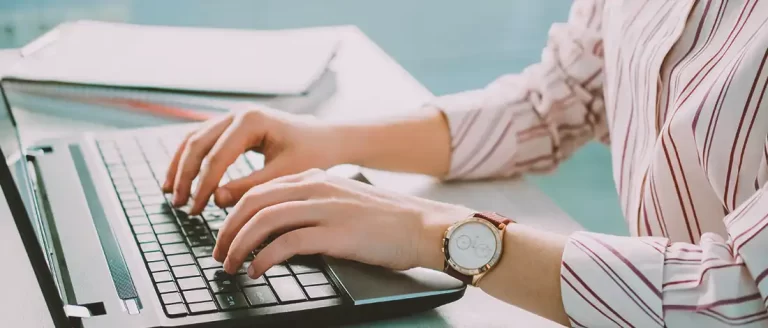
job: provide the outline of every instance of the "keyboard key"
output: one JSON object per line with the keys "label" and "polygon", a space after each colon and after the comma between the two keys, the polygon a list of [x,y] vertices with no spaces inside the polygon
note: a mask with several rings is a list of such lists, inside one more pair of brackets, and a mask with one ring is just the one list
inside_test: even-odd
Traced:
{"label": "keyboard key", "polygon": [[165,223],[167,224],[162,224],[154,225],[153,228],[157,234],[169,233],[174,232],[179,232],[179,229],[177,225],[173,223]]}
{"label": "keyboard key", "polygon": [[207,229],[204,225],[184,225],[183,227],[182,225],[182,230],[187,237],[204,235],[208,235],[209,233]]}
{"label": "keyboard key", "polygon": [[172,269],[173,273],[176,278],[181,278],[197,276],[200,274],[196,266],[192,265],[186,265],[188,266],[184,266],[172,267]]}
{"label": "keyboard key", "polygon": [[218,221],[208,222],[208,225],[211,230],[220,230],[223,225],[225,221],[221,220],[223,221]]}
{"label": "keyboard key", "polygon": [[211,268],[213,269],[208,269],[204,270],[204,274],[206,278],[208,281],[219,280],[230,280],[234,278],[220,268]]}
{"label": "keyboard key", "polygon": [[184,291],[183,294],[184,298],[188,303],[192,303],[208,301],[212,301],[210,294],[207,289],[197,289],[199,290]]}
{"label": "keyboard key", "polygon": [[184,241],[183,236],[179,233],[169,233],[167,234],[161,234],[157,236],[157,238],[160,244],[164,245],[169,244],[180,243]]}
{"label": "keyboard key", "polygon": [[163,196],[162,190],[158,186],[157,182],[154,178],[150,176],[145,177],[134,177],[133,182],[137,194],[139,194],[141,201],[146,205],[158,205],[162,204],[158,198]]}
{"label": "keyboard key", "polygon": [[234,280],[214,280],[209,283],[214,294],[221,293],[236,292],[240,290]]}
{"label": "keyboard key", "polygon": [[250,261],[245,261],[238,270],[237,273],[239,274],[243,274],[247,273],[247,270],[251,263]]}
{"label": "keyboard key", "polygon": [[331,297],[336,296],[336,292],[331,285],[319,285],[315,286],[311,286],[306,288],[305,289],[307,293],[311,299],[317,299]]}
{"label": "keyboard key", "polygon": [[144,255],[147,262],[163,261],[164,257],[162,253],[163,252],[152,252],[148,253],[145,253]]}
{"label": "keyboard key", "polygon": [[192,256],[190,254],[186,253],[184,254],[180,254],[168,256],[167,259],[170,266],[177,266],[194,264],[194,260]]}
{"label": "keyboard key", "polygon": [[214,303],[209,301],[210,302],[206,302],[189,304],[189,308],[191,313],[196,314],[206,313],[213,312],[217,311],[217,307]]}
{"label": "keyboard key", "polygon": [[208,235],[199,235],[197,236],[190,236],[188,239],[190,245],[194,247],[195,246],[207,246],[214,245],[213,239],[212,236]]}
{"label": "keyboard key", "polygon": [[208,257],[212,256],[213,248],[215,247],[211,246],[199,246],[197,247],[193,247],[192,250],[196,257]]}
{"label": "keyboard key", "polygon": [[264,277],[262,276],[258,277],[257,279],[253,279],[248,276],[249,275],[244,274],[240,274],[236,276],[236,280],[238,284],[240,287],[253,286],[260,285],[264,285],[267,283]]}
{"label": "keyboard key", "polygon": [[329,284],[330,283],[324,274],[322,272],[318,273],[302,274],[296,276],[303,287],[304,286],[309,286],[316,285]]}
{"label": "keyboard key", "polygon": [[231,310],[244,308],[248,307],[248,303],[242,293],[238,292],[233,293],[225,293],[216,295],[216,300],[222,310]]}
{"label": "keyboard key", "polygon": [[196,289],[207,288],[207,286],[204,281],[201,277],[191,277],[187,278],[184,278],[177,280],[177,282],[179,286],[182,290],[191,290]]}
{"label": "keyboard key", "polygon": [[165,282],[161,283],[155,284],[159,293],[161,293],[176,292],[177,290],[176,284],[172,282]]}
{"label": "keyboard key", "polygon": [[152,274],[153,278],[153,280],[157,283],[161,282],[172,281],[172,277],[168,271],[162,271],[164,272],[160,272],[154,273]]}
{"label": "keyboard key", "polygon": [[137,241],[140,243],[145,243],[152,242],[156,241],[155,236],[152,234],[140,234],[136,236]]}
{"label": "keyboard key", "polygon": [[142,225],[149,225],[150,223],[146,216],[133,216],[135,217],[130,217],[129,220],[130,224],[134,227]]}
{"label": "keyboard key", "polygon": [[[176,216],[181,223],[184,224],[189,221],[189,215],[186,210],[182,210],[181,208],[174,208],[173,210],[172,208],[172,213]],[[168,202],[172,202],[172,198],[173,196],[169,194],[166,195]]]}
{"label": "keyboard key", "polygon": [[163,303],[167,305],[170,304],[179,303],[183,302],[178,292],[172,292],[174,293],[170,293],[162,294],[161,296]]}
{"label": "keyboard key", "polygon": [[[144,206],[160,205],[165,203],[165,198],[161,196],[152,196],[148,197],[141,197],[140,199]],[[155,188],[159,188],[156,185]]]}
{"label": "keyboard key", "polygon": [[134,233],[137,235],[144,234],[149,234],[153,233],[152,227],[148,225],[143,225],[141,226],[133,226]]}
{"label": "keyboard key", "polygon": [[263,306],[277,304],[277,300],[275,296],[269,286],[263,285],[265,286],[260,286],[244,288],[243,291],[249,302],[252,306]]}
{"label": "keyboard key", "polygon": [[204,221],[202,217],[198,215],[194,215],[196,216],[188,216],[185,221],[180,219],[183,225],[198,226],[202,226],[204,225]]}
{"label": "keyboard key", "polygon": [[181,243],[176,243],[178,244],[173,244],[163,245],[162,247],[165,254],[170,255],[180,254],[185,253],[189,253],[189,249],[188,248],[185,244]]}
{"label": "keyboard key", "polygon": [[289,275],[291,274],[287,267],[285,265],[279,264],[274,266],[267,270],[265,274],[267,277],[271,277]]}
{"label": "keyboard key", "polygon": [[202,258],[198,258],[198,263],[200,267],[204,269],[213,268],[221,268],[222,264],[216,261],[214,258],[210,257],[204,257]]}
{"label": "keyboard key", "polygon": [[150,252],[159,251],[160,250],[160,246],[157,243],[153,242],[151,243],[145,243],[140,245],[143,252],[146,253]]}
{"label": "keyboard key", "polygon": [[121,200],[122,202],[123,208],[127,210],[128,209],[137,209],[142,208],[142,204],[138,201],[132,200],[127,201],[125,200]]}
{"label": "keyboard key", "polygon": [[154,225],[158,224],[165,223],[175,222],[175,217],[170,214],[154,214],[148,216],[149,221]]}
{"label": "keyboard key", "polygon": [[135,208],[133,209],[129,209],[125,210],[126,214],[129,218],[140,216],[138,217],[143,217],[145,216],[145,212],[143,208]]}
{"label": "keyboard key", "polygon": [[278,297],[281,302],[288,302],[302,300],[306,299],[303,292],[301,288],[298,284],[295,278],[291,276],[283,276],[285,277],[270,278],[269,281],[276,293]]}
{"label": "keyboard key", "polygon": [[150,270],[150,272],[168,271],[168,268],[165,262],[161,261],[156,261],[158,262],[152,262],[148,264],[148,266]]}
{"label": "keyboard key", "polygon": [[128,202],[138,202],[139,200],[138,195],[134,192],[132,188],[130,189],[132,190],[125,192],[119,192],[118,196],[123,203]]}
{"label": "keyboard key", "polygon": [[221,220],[222,222],[226,218],[226,214],[223,210],[219,209],[208,209],[203,212],[203,216],[205,220],[209,222],[209,224],[213,221],[217,221]]}
{"label": "keyboard key", "polygon": [[165,306],[166,313],[167,313],[169,317],[174,317],[183,316],[187,314],[187,309],[185,305],[183,304],[173,304],[171,305]]}
{"label": "keyboard key", "polygon": [[173,213],[171,207],[166,204],[161,204],[159,205],[145,206],[144,208],[146,213],[149,215],[158,214],[169,214]]}
{"label": "keyboard key", "polygon": [[322,265],[317,257],[296,256],[288,260],[288,264],[290,268],[294,274],[308,273],[317,272],[321,272]]}

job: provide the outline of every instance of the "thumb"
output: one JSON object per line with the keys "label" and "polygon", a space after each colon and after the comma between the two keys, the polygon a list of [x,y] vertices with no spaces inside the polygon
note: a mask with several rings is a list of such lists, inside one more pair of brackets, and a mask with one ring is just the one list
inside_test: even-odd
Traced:
{"label": "thumb", "polygon": [[217,189],[214,194],[214,200],[217,206],[224,208],[227,207],[234,206],[246,192],[255,186],[268,182],[275,178],[279,177],[280,175],[277,169],[280,165],[274,165],[278,163],[269,163],[272,165],[266,165],[263,169],[252,172],[251,174],[245,177],[233,180]]}

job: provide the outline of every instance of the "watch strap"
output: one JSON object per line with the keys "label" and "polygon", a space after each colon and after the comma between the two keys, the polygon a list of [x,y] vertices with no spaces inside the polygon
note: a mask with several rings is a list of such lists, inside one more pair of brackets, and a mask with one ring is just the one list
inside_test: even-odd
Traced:
{"label": "watch strap", "polygon": [[502,231],[508,224],[512,222],[512,220],[494,212],[480,212],[473,215],[474,217],[484,219],[490,222],[494,225]]}
{"label": "watch strap", "polygon": [[445,263],[445,267],[443,271],[452,277],[468,285],[472,285],[473,281],[473,276],[466,275],[459,272],[449,265],[447,261]]}
{"label": "watch strap", "polygon": [[[498,228],[500,230],[504,230],[508,224],[512,222],[512,220],[494,212],[479,212],[473,214],[473,217],[483,219],[488,221]],[[448,261],[445,261],[445,266],[443,271],[452,277],[457,279],[466,284],[470,285],[474,285],[474,276],[465,275],[459,272],[449,265]]]}

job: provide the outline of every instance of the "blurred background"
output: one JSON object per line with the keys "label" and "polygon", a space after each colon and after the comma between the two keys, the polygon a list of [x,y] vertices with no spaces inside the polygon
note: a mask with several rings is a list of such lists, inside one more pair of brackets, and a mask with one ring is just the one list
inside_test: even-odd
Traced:
{"label": "blurred background", "polygon": [[[356,25],[430,90],[438,95],[481,87],[503,73],[516,72],[538,60],[551,23],[566,20],[571,1],[488,0],[476,1],[452,0],[217,0],[0,0],[0,48],[19,47],[63,21],[81,19],[90,19],[145,24],[263,29],[273,29],[346,24]],[[628,230],[622,216],[612,177],[608,147],[592,142],[560,167],[553,175],[528,177],[588,230],[627,236]]]}

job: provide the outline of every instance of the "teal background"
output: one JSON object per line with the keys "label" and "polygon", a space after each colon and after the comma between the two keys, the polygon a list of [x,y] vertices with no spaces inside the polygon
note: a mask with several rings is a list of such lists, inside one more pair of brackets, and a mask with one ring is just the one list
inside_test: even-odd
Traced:
{"label": "teal background", "polygon": [[[18,47],[61,21],[76,19],[94,19],[129,22],[133,23],[271,29],[346,24],[355,24],[434,93],[439,95],[484,86],[500,74],[517,71],[538,60],[551,23],[567,19],[570,1],[485,0],[477,1],[455,0],[238,0],[120,0],[108,1],[86,0],[0,0],[0,47]],[[593,142],[577,153],[552,175],[528,177],[589,231],[627,235],[627,227],[621,216],[611,172],[609,150],[604,146]]]}

